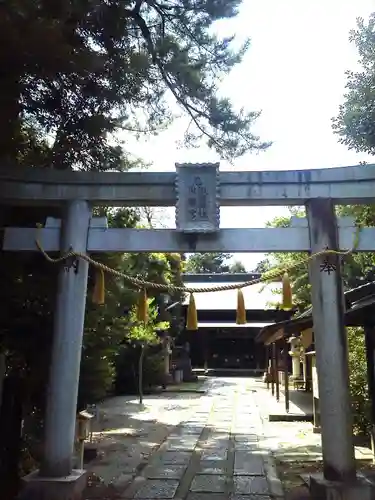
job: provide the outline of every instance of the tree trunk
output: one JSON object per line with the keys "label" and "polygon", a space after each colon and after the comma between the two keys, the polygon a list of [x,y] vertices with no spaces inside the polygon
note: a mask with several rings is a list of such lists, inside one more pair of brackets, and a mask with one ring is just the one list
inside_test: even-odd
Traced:
{"label": "tree trunk", "polygon": [[8,377],[4,380],[3,395],[3,403],[0,418],[1,440],[0,445],[0,482],[2,486],[2,494],[5,494],[5,498],[13,498],[17,492],[19,485],[19,472],[18,468],[20,456],[21,448],[22,410],[22,402],[23,398],[22,389],[22,381],[16,374]]}
{"label": "tree trunk", "polygon": [[141,345],[141,350],[139,358],[138,367],[138,381],[139,399],[139,403],[143,405],[143,361],[146,347],[143,343],[143,345]]}
{"label": "tree trunk", "polygon": [[0,99],[0,110],[1,108],[0,125],[1,132],[0,139],[0,159],[6,166],[13,165],[17,159],[17,154],[19,146],[20,134],[20,87],[18,79],[18,75],[5,72],[0,78],[0,86],[1,90]]}
{"label": "tree trunk", "polygon": [[3,395],[3,387],[5,378],[6,370],[6,357],[5,353],[1,352],[0,353],[0,413],[1,415],[1,410]]}

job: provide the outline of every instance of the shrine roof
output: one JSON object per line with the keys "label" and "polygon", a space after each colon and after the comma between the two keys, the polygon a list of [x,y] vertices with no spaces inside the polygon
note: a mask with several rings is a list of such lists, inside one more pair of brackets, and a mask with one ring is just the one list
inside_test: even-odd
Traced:
{"label": "shrine roof", "polygon": [[261,273],[233,273],[230,272],[226,273],[182,273],[182,279],[184,283],[224,283],[243,282],[258,279],[261,277]]}
{"label": "shrine roof", "polygon": [[[276,305],[280,299],[280,295],[275,292],[281,289],[281,283],[276,282],[269,284],[259,283],[242,288],[246,310],[260,310],[277,309]],[[194,295],[197,310],[236,310],[237,306],[237,294],[236,290],[224,290],[226,291],[195,293]],[[223,274],[213,275],[184,275],[184,284],[186,287],[203,288],[212,288],[220,286],[239,284],[259,277],[259,275],[251,275],[244,273],[242,276],[246,279],[242,279],[240,274],[227,275]],[[187,305],[189,300],[187,295],[182,305]]]}
{"label": "shrine roof", "polygon": [[[247,323],[243,327],[252,328],[256,328],[259,330],[263,326],[290,319],[293,313],[292,311],[286,311],[279,309],[246,309],[246,317]],[[206,328],[211,324],[216,324],[225,325],[227,327],[240,327],[236,323],[236,310],[232,309],[197,309],[198,322],[203,328],[203,324]],[[185,316],[187,313],[187,303],[183,307]],[[221,328],[218,325],[217,328]]]}
{"label": "shrine roof", "polygon": [[[375,324],[374,306],[375,304],[375,281],[374,281],[350,290],[346,291],[344,295],[346,304],[345,321],[346,326],[362,326],[365,322]],[[313,328],[312,307],[293,318],[282,321],[276,322],[261,329],[256,338],[256,342],[261,342],[268,345],[282,338],[287,338],[294,335],[299,335],[302,331]]]}
{"label": "shrine roof", "polygon": [[212,321],[214,322],[199,322],[198,324],[198,328],[227,328],[233,326],[233,327],[242,329],[245,328],[263,328],[267,326],[269,326],[274,323],[267,322],[251,321],[245,324],[241,325],[234,324],[232,325],[227,322],[216,322]]}

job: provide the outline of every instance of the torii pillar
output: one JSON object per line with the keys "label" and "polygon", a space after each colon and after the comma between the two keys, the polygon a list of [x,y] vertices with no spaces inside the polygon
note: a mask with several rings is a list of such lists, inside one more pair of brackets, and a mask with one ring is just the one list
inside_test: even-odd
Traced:
{"label": "torii pillar", "polygon": [[[369,500],[373,498],[371,494],[371,484],[364,479],[356,476],[356,467],[355,462],[349,387],[348,354],[347,338],[344,319],[345,307],[341,274],[341,258],[336,255],[314,257],[310,262],[310,280],[312,287],[311,295],[313,308],[313,315],[321,417],[322,452],[323,456],[323,476],[311,476],[310,483],[311,495],[314,500]],[[331,199],[310,200],[306,206],[309,226],[310,241],[312,254],[329,249],[338,250],[338,236],[335,209]]]}
{"label": "torii pillar", "polygon": [[[77,402],[87,286],[88,272],[88,263],[81,259],[74,262],[61,262],[59,271],[56,307],[54,318],[54,330],[49,385],[47,399],[44,450],[44,455],[40,471],[34,472],[25,478],[26,485],[20,498],[38,500],[75,500],[79,498],[86,484],[86,471],[72,469],[76,423]],[[88,232],[91,218],[91,211],[86,201],[71,201],[66,204],[60,235],[61,240],[60,247],[62,253],[71,250],[86,253]]]}

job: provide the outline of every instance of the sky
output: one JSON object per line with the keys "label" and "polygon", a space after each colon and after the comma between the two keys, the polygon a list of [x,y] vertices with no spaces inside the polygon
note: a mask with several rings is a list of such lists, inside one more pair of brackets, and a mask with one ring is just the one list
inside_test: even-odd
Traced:
{"label": "sky", "polygon": [[[339,144],[331,128],[331,118],[336,116],[345,91],[345,70],[356,70],[358,57],[355,47],[349,41],[349,31],[356,27],[356,17],[368,18],[371,12],[375,11],[375,0],[244,0],[240,13],[236,19],[219,23],[218,32],[224,35],[236,32],[239,42],[249,36],[251,40],[251,46],[242,63],[234,69],[221,85],[220,92],[228,96],[236,107],[244,107],[249,110],[261,110],[262,114],[253,130],[264,140],[274,141],[272,147],[265,152],[257,154],[247,154],[230,164],[222,160],[205,146],[189,150],[178,147],[187,121],[180,120],[164,133],[147,141],[127,141],[131,151],[152,164],[150,171],[174,171],[174,163],[220,161],[220,170],[253,170],[257,171],[278,170],[313,169],[354,165],[364,160],[372,161],[367,155],[356,153]],[[282,207],[226,207],[221,209],[221,227],[262,227],[274,217],[288,211]],[[237,254],[234,259],[242,261],[248,270],[252,270],[263,256],[259,254]],[[174,209],[162,209],[158,215],[163,226],[174,227]]]}

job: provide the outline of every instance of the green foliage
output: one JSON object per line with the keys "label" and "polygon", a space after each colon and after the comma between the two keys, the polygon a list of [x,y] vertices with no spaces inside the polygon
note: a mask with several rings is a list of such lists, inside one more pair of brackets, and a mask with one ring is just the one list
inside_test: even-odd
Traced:
{"label": "green foliage", "polygon": [[186,272],[191,273],[224,273],[230,271],[230,267],[226,262],[231,258],[231,254],[227,253],[216,252],[214,253],[202,253],[192,254],[187,260],[185,264],[185,268]]}
{"label": "green foliage", "polygon": [[[87,305],[85,323],[85,329],[81,368],[79,405],[83,407],[88,403],[93,403],[105,397],[113,388],[118,375],[116,371],[118,367],[125,368],[117,358],[126,358],[125,350],[134,349],[138,354],[138,344],[150,346],[159,343],[158,330],[169,329],[170,325],[179,325],[179,310],[172,310],[174,315],[163,313],[166,306],[164,298],[173,301],[179,298],[179,294],[169,297],[157,293],[148,299],[149,305],[149,322],[145,325],[139,324],[136,319],[137,290],[130,289],[122,279],[106,273],[106,297],[105,304],[99,307],[92,303],[90,295]],[[152,254],[109,254],[93,255],[93,258],[123,273],[157,283],[181,285],[181,260],[178,254]],[[132,209],[110,210],[101,209],[96,215],[107,215],[109,227],[136,227],[139,222],[139,214]],[[129,365],[125,369],[132,370]],[[174,333],[178,334],[177,326]],[[130,377],[134,379],[132,372]]]}
{"label": "green foliage", "polygon": [[[372,13],[367,23],[361,17],[357,21],[357,28],[350,32],[350,41],[355,44],[359,55],[360,71],[347,71],[346,93],[337,117],[333,119],[333,128],[335,133],[339,135],[339,140],[350,149],[374,155],[375,149],[375,127],[374,123],[375,103],[374,85],[375,71],[375,13]],[[367,390],[366,362],[364,354],[365,348],[363,335],[359,334],[358,329],[348,329],[350,380],[354,410],[355,426],[357,431],[365,432],[369,425],[369,404]],[[373,253],[361,253],[350,256],[344,266],[344,280],[347,288],[352,288],[370,281],[375,281],[375,262]],[[339,207],[338,214],[354,217],[359,227],[375,225],[375,205],[353,206]]]}
{"label": "green foliage", "polygon": [[136,346],[140,345],[145,346],[150,346],[159,343],[159,337],[157,334],[158,331],[166,331],[169,327],[169,322],[165,321],[159,322],[157,321],[158,315],[158,310],[155,304],[155,299],[148,299],[148,319],[145,323],[137,321],[137,307],[133,306],[130,312],[128,325],[126,334],[125,335],[126,340],[132,345]]}
{"label": "green foliage", "polygon": [[[119,351],[116,360],[116,369],[115,390],[116,394],[122,395],[139,394],[139,380],[138,365],[140,352],[140,348],[131,347],[126,343]],[[143,367],[142,388],[143,394],[151,390],[156,386],[160,386],[165,382],[164,369],[164,356],[158,345],[148,349],[147,354],[143,360]]]}
{"label": "green foliage", "polygon": [[[15,254],[7,253],[1,255],[1,264],[3,283],[1,298],[6,314],[1,315],[1,343],[7,351],[8,372],[18,374],[25,379],[28,401],[24,403],[28,409],[28,418],[35,413],[39,417],[44,408],[46,383],[48,379],[49,358],[53,331],[53,313],[55,305],[58,266],[50,265],[38,254]],[[106,297],[105,304],[99,307],[91,302],[91,292],[93,285],[93,269],[90,267],[82,356],[79,395],[79,407],[101,400],[112,390],[116,372],[116,360],[122,348],[128,322],[125,312],[133,306],[137,299],[137,291],[128,288],[122,279],[106,273]],[[119,271],[165,283],[181,284],[180,255],[138,255],[125,254],[92,254],[93,258]],[[44,222],[45,211],[41,209],[30,209],[26,212],[22,209],[13,209],[8,212],[4,210],[2,214],[10,225],[35,227],[35,222]],[[95,210],[95,215],[107,215],[110,227],[135,227],[139,220],[137,212],[132,209],[110,210]],[[179,310],[173,309],[173,316],[167,315],[165,319],[179,325]],[[155,303],[165,305],[159,294],[154,297]],[[58,212],[54,213],[50,211],[50,215],[59,216]]]}
{"label": "green foliage", "polygon": [[[123,314],[123,309],[126,304],[133,304],[136,299],[136,292],[125,288],[122,279],[106,273],[105,278],[105,303],[102,307],[92,303],[92,297],[89,292],[87,301],[81,366],[79,398],[79,406],[83,408],[86,404],[96,402],[104,398],[112,388],[115,375],[115,360],[124,337],[124,333],[127,322]],[[135,227],[139,220],[137,213],[132,209],[111,210],[102,209],[96,211],[96,215],[107,215],[109,227]],[[121,254],[92,254],[93,258],[118,271],[123,272],[125,265],[125,257]],[[90,267],[89,284],[89,291],[93,289],[94,270]]]}
{"label": "green foliage", "polygon": [[218,96],[218,87],[221,80],[242,58],[249,44],[247,40],[238,50],[234,50],[234,37],[219,38],[215,33],[215,21],[232,18],[237,15],[240,0],[219,1],[215,0],[187,2],[183,0],[161,2],[152,0],[119,2],[115,0],[78,2],[59,0],[52,4],[38,0],[5,0],[0,6],[0,64],[8,70],[0,76],[0,127],[3,131],[0,141],[1,158],[14,161],[18,154],[24,125],[32,128],[37,136],[43,140],[47,137],[50,147],[43,164],[61,169],[74,167],[86,170],[126,169],[133,161],[125,152],[116,132],[155,134],[169,124],[174,116],[176,105],[185,113],[191,123],[184,137],[188,144],[195,144],[198,138],[205,137],[209,146],[230,159],[249,151],[266,149],[269,144],[261,141],[251,130],[259,112],[235,111],[227,98]]}
{"label": "green foliage", "polygon": [[339,140],[348,147],[357,151],[371,154],[375,154],[375,124],[374,120],[375,106],[375,98],[373,82],[375,77],[374,54],[375,26],[375,13],[372,13],[367,23],[361,17],[357,21],[357,29],[350,31],[350,41],[355,44],[359,55],[360,71],[355,72],[351,71],[347,71],[347,80],[346,87],[347,91],[344,97],[344,102],[340,107],[339,113],[337,117],[333,119],[333,128],[335,133],[339,135]]}
{"label": "green foliage", "polygon": [[148,352],[143,362],[143,386],[144,390],[149,390],[156,386],[160,386],[165,383],[164,364],[164,355],[163,351],[153,352]]}
{"label": "green foliage", "polygon": [[246,271],[245,267],[241,261],[228,262],[232,258],[232,254],[220,252],[214,252],[212,253],[197,253],[189,256],[185,263],[185,272],[190,273],[245,273]]}
{"label": "green foliage", "polygon": [[371,427],[370,422],[370,403],[368,395],[368,389],[367,372],[365,340],[362,328],[347,328],[349,355],[350,386],[352,402],[354,426],[354,432],[357,434],[365,434],[369,432]]}
{"label": "green foliage", "polygon": [[[365,340],[362,328],[348,328],[349,361],[350,375],[350,386],[352,398],[354,425],[355,432],[361,434],[365,434],[369,431],[370,425],[370,403],[368,393],[367,370],[365,351]],[[351,289],[375,280],[375,259],[373,253],[362,253],[356,253],[345,259],[343,270],[344,285],[346,289]],[[362,227],[375,225],[375,205],[362,205],[360,206],[352,206],[338,207],[338,215],[343,216],[349,216],[353,217],[357,226]]]}
{"label": "green foliage", "polygon": [[[275,253],[267,255],[266,259],[261,262],[258,266],[257,270],[266,276],[268,271],[273,271],[276,269],[280,271],[280,278],[287,269],[288,269],[293,295],[293,305],[301,312],[311,303],[311,299],[310,295],[311,287],[309,282],[308,267],[305,263],[292,268],[297,263],[307,258],[307,254],[286,252],[284,253]],[[303,211],[291,210],[291,216],[289,216],[277,217],[267,224],[268,227],[289,227],[292,216],[299,217],[304,216]],[[275,290],[275,305],[281,304],[281,290]]]}
{"label": "green foliage", "polygon": [[[71,2],[67,0],[50,1],[6,0],[0,4],[0,63],[5,70],[0,76],[0,165],[88,170],[125,170],[144,163],[128,154],[119,133],[154,135],[171,123],[177,105],[189,118],[191,125],[185,135],[185,143],[192,144],[202,137],[223,156],[231,158],[252,150],[262,150],[268,146],[250,131],[259,113],[236,112],[227,99],[218,97],[217,90],[221,79],[240,61],[248,44],[234,51],[231,37],[221,40],[215,34],[215,21],[236,16],[239,0],[197,2],[105,1]],[[49,264],[38,254],[2,254],[0,265],[3,279],[2,300],[4,313],[1,318],[1,343],[7,353],[7,371],[24,379],[27,396],[24,406],[27,419],[32,417],[41,430],[52,337],[58,267]],[[93,277],[90,269],[87,306],[83,344],[79,398],[79,406],[97,401],[111,391],[119,355],[125,348],[122,343],[127,320],[124,315],[135,303],[136,294],[120,279],[106,274],[106,304],[102,307],[95,306],[90,299]],[[121,272],[149,278],[152,282],[181,284],[181,257],[177,255],[101,255],[92,257]],[[1,210],[0,226],[35,227],[35,223],[44,223],[47,216],[61,217],[61,210],[53,208],[15,208]],[[95,210],[96,215],[107,215],[110,227],[135,227],[141,222],[136,210]],[[166,312],[167,303],[161,294],[154,294],[155,302],[176,336],[179,332],[179,306]],[[174,292],[168,299],[172,303],[181,301],[182,295]]]}
{"label": "green foliage", "polygon": [[[367,282],[375,280],[375,262],[374,253],[366,253],[362,252],[360,253],[354,254],[345,259],[344,272],[345,281],[350,289],[361,285]],[[354,218],[356,224],[359,228],[368,226],[368,228],[375,225],[375,205],[366,205],[352,206],[338,207],[338,214],[341,216],[349,216]]]}
{"label": "green foliage", "polygon": [[165,321],[161,322],[157,320],[158,316],[158,310],[155,304],[155,299],[148,299],[148,317],[146,322],[139,322],[137,318],[137,307],[133,306],[129,314],[129,321],[127,331],[125,338],[131,347],[137,349],[139,352],[138,365],[138,390],[140,403],[142,404],[143,398],[144,378],[143,380],[144,361],[148,347],[160,343],[160,338],[157,334],[166,331],[169,327],[169,322]]}
{"label": "green foliage", "polygon": [[230,264],[229,268],[229,272],[234,273],[246,273],[246,269],[244,265],[241,261],[235,260],[234,262]]}
{"label": "green foliage", "polygon": [[271,269],[271,263],[269,257],[262,259],[256,266],[252,272],[257,273],[263,274],[269,270]]}

